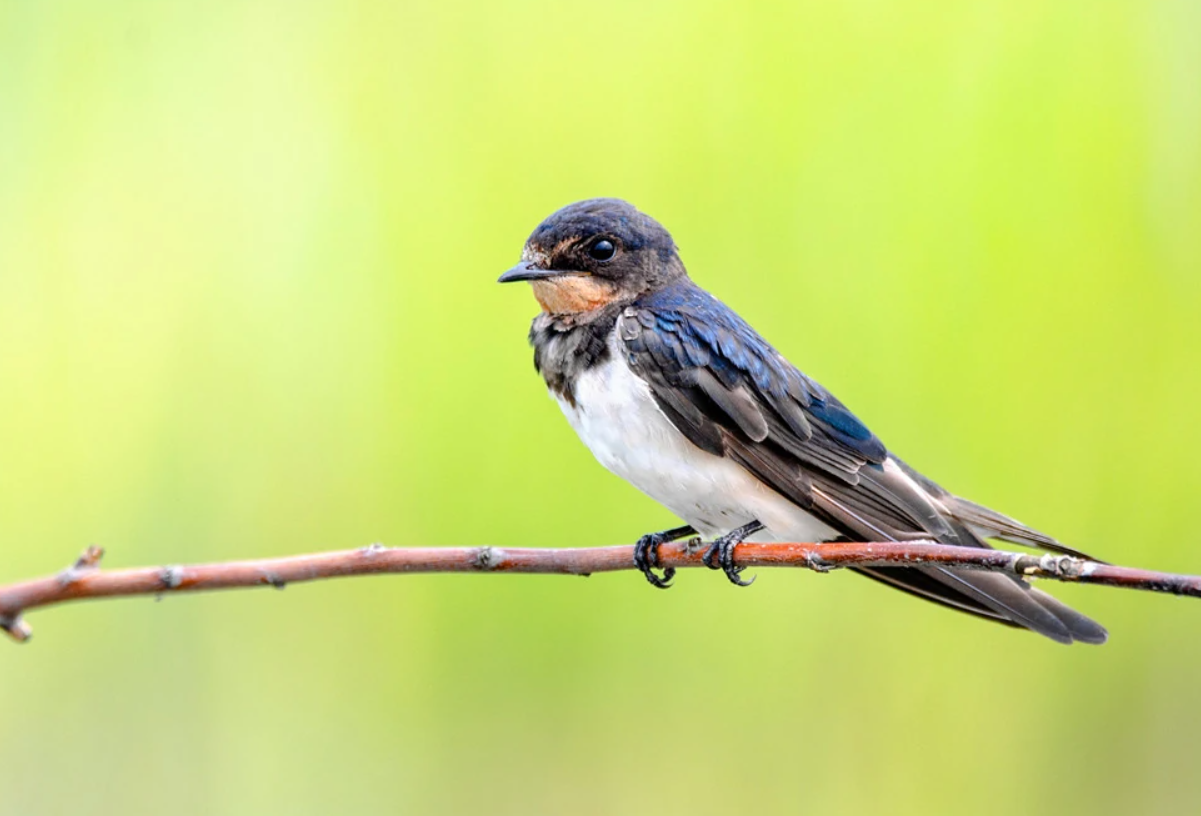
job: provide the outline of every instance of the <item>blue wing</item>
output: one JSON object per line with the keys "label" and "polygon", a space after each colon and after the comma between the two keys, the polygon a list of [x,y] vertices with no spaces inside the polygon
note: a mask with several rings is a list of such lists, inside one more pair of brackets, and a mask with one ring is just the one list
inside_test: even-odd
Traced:
{"label": "blue wing", "polygon": [[[846,515],[835,527],[857,537],[902,539],[948,535],[953,532],[926,496],[905,480],[904,489],[882,467],[889,457],[885,446],[850,410],[819,384],[804,375],[731,310],[690,282],[683,282],[640,299],[623,313],[618,326],[631,368],[649,383],[658,404],[675,426],[695,444],[711,453],[730,457],[797,504],[821,515]],[[839,499],[837,508],[820,499],[827,495]]]}
{"label": "blue wing", "polygon": [[[734,312],[687,279],[639,299],[623,311],[616,325],[631,369],[648,383],[658,405],[677,429],[702,450],[734,460],[758,479],[853,540],[898,540],[931,539],[967,546],[987,546],[980,533],[1073,553],[1050,538],[980,506],[956,498],[890,455],[881,441],[833,395],[797,369]],[[931,600],[1002,622],[1023,626],[1064,642],[1105,640],[1103,628],[1017,578],[995,574],[958,572],[934,568],[863,569],[868,576]]]}

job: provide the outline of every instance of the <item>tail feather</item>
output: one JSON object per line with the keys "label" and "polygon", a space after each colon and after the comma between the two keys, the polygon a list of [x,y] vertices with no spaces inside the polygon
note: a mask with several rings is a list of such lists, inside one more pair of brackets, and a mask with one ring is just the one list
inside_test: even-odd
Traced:
{"label": "tail feather", "polygon": [[1108,634],[1100,625],[1018,578],[1002,574],[938,569],[937,579],[953,585],[957,589],[985,606],[1002,614],[1013,622],[1061,643],[1069,644],[1075,641],[1097,644],[1104,643]]}
{"label": "tail feather", "polygon": [[995,538],[1017,544],[1056,552],[1087,560],[1098,561],[1096,558],[1062,544],[1053,538],[1004,515],[958,496],[949,495],[942,498],[942,502],[955,520],[970,527],[975,534],[982,538]]}
{"label": "tail feather", "polygon": [[[1105,628],[1016,576],[980,571],[949,569],[929,566],[857,569],[860,573],[920,597],[991,620],[1032,630],[1060,643],[1104,643],[1108,637]],[[947,544],[988,548],[985,537],[996,537],[1075,555],[1082,555],[1043,535],[997,513],[947,493],[928,480],[915,478],[907,467],[902,471],[887,472],[874,478],[890,487],[892,493],[906,495],[907,505],[919,505],[922,494],[937,502],[941,526],[936,532],[928,521],[906,535],[897,535],[898,530],[854,503],[827,484],[814,488],[814,508],[834,526],[852,535],[895,540],[921,533]]]}
{"label": "tail feather", "polygon": [[1101,644],[1107,640],[1107,631],[1094,621],[1016,577],[994,573],[936,568],[871,568],[854,571],[929,601],[1006,625],[1028,629],[1058,642],[1068,644],[1075,642]]}

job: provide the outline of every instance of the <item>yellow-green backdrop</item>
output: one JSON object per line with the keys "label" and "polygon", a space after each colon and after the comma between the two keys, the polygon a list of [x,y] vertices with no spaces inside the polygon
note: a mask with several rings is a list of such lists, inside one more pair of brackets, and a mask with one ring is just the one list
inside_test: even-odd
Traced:
{"label": "yellow-green backdrop", "polygon": [[[625,542],[674,520],[589,458],[534,375],[524,333],[536,306],[524,288],[493,285],[541,217],[569,201],[599,195],[625,196],[669,226],[694,277],[750,319],[790,358],[848,402],[895,451],[945,484],[1112,561],[1201,572],[1197,459],[1201,454],[1201,8],[1193,0],[881,2],[60,3],[0,1],[0,582],[56,570],[89,542],[108,547],[110,566],[233,558],[365,545],[593,545]],[[27,647],[0,647],[0,814],[532,813],[1111,814],[1192,812],[1201,794],[1201,604],[1097,588],[1052,588],[1111,628],[1109,646],[1069,648],[922,604],[857,578],[775,570],[737,591],[716,574],[687,572],[670,592],[655,592],[635,573],[591,577],[424,576],[359,579],[265,591],[72,605],[30,616],[38,635]]]}

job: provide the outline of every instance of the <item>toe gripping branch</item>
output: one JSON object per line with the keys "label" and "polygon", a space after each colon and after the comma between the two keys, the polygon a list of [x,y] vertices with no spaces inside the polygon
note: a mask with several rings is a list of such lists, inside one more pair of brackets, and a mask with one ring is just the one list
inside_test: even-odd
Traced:
{"label": "toe gripping branch", "polygon": [[689,525],[642,536],[635,545],[634,564],[654,587],[667,589],[676,572],[674,567],[666,567],[661,578],[653,570],[659,566],[658,550],[661,544],[668,543],[696,533],[695,529]]}
{"label": "toe gripping branch", "polygon": [[733,559],[735,548],[749,536],[763,529],[764,525],[756,520],[737,528],[713,541],[703,558],[705,565],[711,569],[722,569],[728,579],[737,586],[749,586],[755,579],[744,580],[739,576],[745,568],[736,566]]}

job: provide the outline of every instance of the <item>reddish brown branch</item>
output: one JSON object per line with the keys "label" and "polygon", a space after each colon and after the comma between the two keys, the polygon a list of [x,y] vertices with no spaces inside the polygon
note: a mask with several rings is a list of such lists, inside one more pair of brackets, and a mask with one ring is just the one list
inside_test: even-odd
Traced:
{"label": "reddish brown branch", "polygon": [[[335,577],[383,573],[448,572],[513,572],[587,575],[591,573],[634,569],[632,546],[560,549],[498,548],[390,548],[374,545],[365,548],[274,558],[182,566],[149,567],[104,571],[98,568],[103,551],[92,546],[70,567],[59,574],[0,587],[0,626],[19,642],[28,639],[32,631],[21,615],[27,610],[73,600],[264,586],[281,588],[287,584]],[[737,564],[746,567],[797,566],[824,572],[836,568],[935,564],[946,567],[1000,571],[1032,577],[1114,586],[1201,597],[1201,576],[1179,575],[1112,566],[1066,556],[1026,554],[913,541],[904,543],[742,544],[737,548]],[[677,568],[702,566],[702,552],[686,542],[661,546],[660,565]]]}

